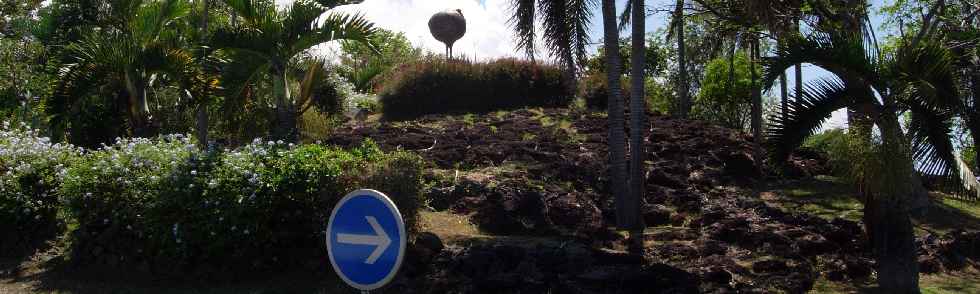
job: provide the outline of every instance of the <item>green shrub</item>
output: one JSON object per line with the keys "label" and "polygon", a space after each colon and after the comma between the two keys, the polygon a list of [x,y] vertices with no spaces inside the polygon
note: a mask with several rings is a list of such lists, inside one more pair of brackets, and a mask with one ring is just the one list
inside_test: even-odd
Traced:
{"label": "green shrub", "polygon": [[855,157],[851,150],[851,141],[853,140],[844,129],[831,129],[811,136],[805,140],[803,147],[818,151],[827,155],[828,161],[833,173],[837,175],[846,175],[850,174]]}
{"label": "green shrub", "polygon": [[70,168],[60,194],[66,199],[67,211],[78,227],[71,233],[72,259],[81,263],[126,263],[151,265],[158,271],[171,271],[194,266],[208,266],[220,269],[266,269],[308,264],[312,261],[326,261],[323,231],[334,203],[349,191],[359,188],[373,188],[387,193],[397,203],[413,235],[421,187],[421,160],[417,156],[403,152],[383,153],[371,142],[350,150],[314,145],[293,146],[275,142],[256,141],[237,150],[223,153],[201,153],[185,136],[171,136],[157,140],[122,140],[113,145],[94,152],[81,163]]}
{"label": "green shrub", "polygon": [[[594,73],[584,75],[579,84],[579,95],[584,101],[586,106],[591,109],[600,110],[606,110],[608,103],[608,97],[607,78],[604,73]],[[665,115],[670,114],[673,108],[673,97],[668,87],[652,78],[647,78],[644,84],[645,94],[647,102],[647,107],[652,111]],[[629,77],[624,77],[621,82],[621,89],[624,99],[624,107],[629,107],[629,100],[631,96],[631,86]]]}
{"label": "green shrub", "polygon": [[[712,60],[705,66],[705,74],[700,91],[693,97],[694,101],[691,111],[692,117],[711,122],[730,128],[740,130],[750,130],[752,96],[754,87],[752,83],[752,69],[750,60],[745,52],[739,51],[732,57],[720,57]],[[760,68],[756,66],[757,75],[761,77]]]}
{"label": "green shrub", "polygon": [[64,226],[56,216],[60,206],[56,192],[67,169],[81,154],[81,150],[65,144],[52,144],[48,138],[39,137],[36,131],[28,130],[25,126],[13,127],[5,121],[0,131],[0,254],[20,252],[28,246],[44,240],[57,233]]}
{"label": "green shrub", "polygon": [[545,107],[568,106],[572,101],[572,93],[568,93],[567,87],[562,81],[560,71],[557,67],[513,59],[503,59],[487,62],[449,61],[433,58],[415,63],[403,65],[387,78],[379,95],[384,118],[392,120],[406,120],[429,114],[457,113],[484,113],[500,110],[527,107]]}
{"label": "green shrub", "polygon": [[[609,94],[607,76],[603,73],[596,74],[590,74],[583,76],[579,84],[579,95],[585,102],[587,108],[599,110],[605,110],[608,105],[608,98]],[[630,89],[629,84],[624,80],[621,86],[621,92],[625,101],[630,100]]]}

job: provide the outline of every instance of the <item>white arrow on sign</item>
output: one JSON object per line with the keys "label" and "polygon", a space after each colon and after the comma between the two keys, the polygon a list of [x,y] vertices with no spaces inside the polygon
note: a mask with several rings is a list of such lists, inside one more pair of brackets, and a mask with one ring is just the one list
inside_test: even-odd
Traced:
{"label": "white arrow on sign", "polygon": [[364,216],[373,229],[375,233],[374,235],[361,235],[338,233],[337,236],[337,242],[356,245],[369,245],[376,246],[375,250],[371,253],[365,261],[366,264],[374,264],[381,255],[391,244],[391,240],[389,236],[373,216]]}

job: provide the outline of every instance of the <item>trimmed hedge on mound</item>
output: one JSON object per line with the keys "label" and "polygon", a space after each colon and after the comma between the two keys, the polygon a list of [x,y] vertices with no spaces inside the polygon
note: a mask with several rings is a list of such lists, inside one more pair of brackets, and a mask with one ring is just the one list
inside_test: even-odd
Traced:
{"label": "trimmed hedge on mound", "polygon": [[[68,222],[71,260],[79,264],[129,265],[163,273],[173,273],[205,268],[218,272],[229,270],[237,272],[301,266],[321,267],[326,258],[324,230],[333,205],[347,193],[358,188],[372,188],[385,192],[396,204],[403,215],[410,238],[416,232],[422,185],[422,159],[416,155],[403,151],[383,152],[372,142],[367,141],[357,148],[345,149],[315,145],[286,145],[279,142],[256,142],[232,151],[201,152],[184,136],[169,136],[156,139],[123,139],[110,146],[84,152],[69,148],[61,157],[51,157],[51,163],[36,167],[34,171],[45,179],[34,192],[12,192],[11,177],[4,177],[0,194],[0,219],[25,219],[18,207],[40,203],[45,205],[31,208],[39,224],[14,228],[15,235],[29,235],[32,228]],[[32,178],[16,162],[3,159],[0,168],[22,179]],[[0,153],[9,155],[10,143],[0,140]],[[54,151],[46,151],[32,155],[38,158]],[[0,243],[7,243],[9,236],[4,235]],[[53,164],[61,159],[70,164]]]}
{"label": "trimmed hedge on mound", "polygon": [[516,109],[526,107],[556,107],[567,106],[573,101],[573,93],[568,93],[568,88],[562,80],[558,67],[513,59],[501,59],[489,62],[451,61],[440,59],[429,59],[412,64],[403,65],[386,78],[379,95],[384,119],[391,120],[407,120],[430,114],[486,113],[498,110]]}

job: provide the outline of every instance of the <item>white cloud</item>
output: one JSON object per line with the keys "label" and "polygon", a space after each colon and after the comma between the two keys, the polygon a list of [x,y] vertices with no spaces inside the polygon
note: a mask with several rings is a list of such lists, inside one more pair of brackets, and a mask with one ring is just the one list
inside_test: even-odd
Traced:
{"label": "white cloud", "polygon": [[[453,45],[454,55],[480,59],[507,57],[523,57],[523,52],[516,50],[516,41],[513,30],[509,27],[507,22],[510,16],[510,0],[367,0],[360,4],[338,7],[332,11],[362,14],[378,27],[394,31],[403,32],[412,44],[425,50],[442,54],[445,50],[445,46],[431,36],[427,24],[430,17],[437,12],[452,9],[460,9],[467,21],[467,33]],[[335,43],[317,48],[321,51],[333,51],[338,47]],[[280,7],[293,3],[293,0],[275,0]]]}
{"label": "white cloud", "polygon": [[432,52],[443,53],[446,47],[431,36],[427,24],[430,17],[436,12],[452,9],[460,9],[467,21],[467,32],[454,46],[454,54],[460,56],[475,57],[479,59],[520,56],[515,47],[514,33],[508,26],[510,7],[510,0],[487,0],[483,1],[471,0],[367,0],[360,4],[341,7],[336,10],[352,13],[360,13],[381,28],[402,32],[415,45]]}

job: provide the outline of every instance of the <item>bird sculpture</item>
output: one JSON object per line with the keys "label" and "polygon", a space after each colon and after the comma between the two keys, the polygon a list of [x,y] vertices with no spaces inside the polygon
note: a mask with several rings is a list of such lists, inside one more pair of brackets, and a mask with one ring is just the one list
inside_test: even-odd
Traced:
{"label": "bird sculpture", "polygon": [[455,9],[436,13],[429,19],[428,26],[433,37],[446,45],[446,56],[451,59],[453,56],[452,50],[453,44],[465,34],[466,30],[466,21],[460,9]]}

